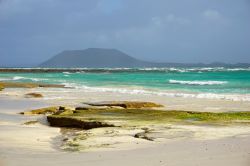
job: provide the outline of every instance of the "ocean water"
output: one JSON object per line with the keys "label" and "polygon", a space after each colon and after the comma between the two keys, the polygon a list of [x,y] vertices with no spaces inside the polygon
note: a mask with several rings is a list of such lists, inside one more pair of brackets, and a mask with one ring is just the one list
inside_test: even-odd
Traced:
{"label": "ocean water", "polygon": [[69,70],[68,72],[52,73],[0,73],[0,81],[27,82],[33,82],[50,83],[63,84],[69,87],[87,91],[113,92],[118,93],[143,94],[162,95],[180,97],[193,97],[198,98],[221,99],[227,100],[250,101],[250,68],[228,68],[218,67],[216,68],[145,68],[131,69],[127,68],[107,69],[83,69],[79,72],[72,72]]}

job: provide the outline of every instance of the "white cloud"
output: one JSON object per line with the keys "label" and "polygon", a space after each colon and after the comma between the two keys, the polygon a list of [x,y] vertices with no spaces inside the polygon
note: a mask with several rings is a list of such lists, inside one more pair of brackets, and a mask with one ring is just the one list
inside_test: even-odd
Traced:
{"label": "white cloud", "polygon": [[157,26],[161,26],[163,23],[161,18],[159,17],[153,17],[152,20],[153,24]]}
{"label": "white cloud", "polygon": [[170,15],[167,15],[166,20],[169,21],[174,21],[176,18],[176,16],[172,14],[168,14]]}
{"label": "white cloud", "polygon": [[97,36],[96,41],[98,43],[107,43],[109,40],[108,36],[105,34],[101,34]]}
{"label": "white cloud", "polygon": [[168,14],[168,15],[161,17],[153,17],[152,20],[153,24],[157,26],[161,26],[171,24],[176,24],[185,25],[190,23],[190,20],[186,18],[177,16],[173,14]]}
{"label": "white cloud", "polygon": [[207,19],[214,20],[218,20],[222,18],[222,17],[221,13],[216,10],[213,10],[209,9],[205,11],[204,11],[202,15]]}
{"label": "white cloud", "polygon": [[183,25],[191,23],[190,22],[190,20],[186,18],[182,17],[179,17],[173,14],[170,14],[166,16],[166,20],[167,22],[171,22]]}

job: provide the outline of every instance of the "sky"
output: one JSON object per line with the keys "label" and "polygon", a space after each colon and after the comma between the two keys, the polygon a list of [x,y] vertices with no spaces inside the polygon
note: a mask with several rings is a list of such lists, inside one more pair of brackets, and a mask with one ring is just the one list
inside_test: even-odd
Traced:
{"label": "sky", "polygon": [[68,50],[92,48],[113,48],[118,49],[136,58],[155,62],[206,63],[216,62],[235,63],[241,62],[250,63],[250,0],[0,0],[0,66],[27,66],[36,65],[48,59],[58,53],[64,50]]}

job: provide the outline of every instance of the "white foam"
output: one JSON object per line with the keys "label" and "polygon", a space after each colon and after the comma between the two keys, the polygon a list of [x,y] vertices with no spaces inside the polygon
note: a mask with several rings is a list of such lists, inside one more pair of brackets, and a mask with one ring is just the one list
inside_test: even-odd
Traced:
{"label": "white foam", "polygon": [[169,83],[172,84],[176,84],[191,85],[220,85],[225,84],[228,82],[226,81],[191,81],[175,80],[169,80]]}
{"label": "white foam", "polygon": [[228,69],[226,70],[228,71],[250,71],[250,68],[230,68]]}
{"label": "white foam", "polygon": [[68,75],[69,74],[73,74],[69,72],[63,72],[63,74]]}
{"label": "white foam", "polygon": [[0,78],[0,81],[6,81],[11,79],[5,78]]}
{"label": "white foam", "polygon": [[49,79],[35,78],[31,78],[19,76],[15,76],[11,79],[15,81],[20,80],[28,80],[35,81],[35,82],[48,80]]}
{"label": "white foam", "polygon": [[12,80],[18,80],[25,79],[25,78],[20,76],[16,76],[12,78],[14,79]]}
{"label": "white foam", "polygon": [[67,87],[78,89],[78,91],[91,92],[99,92],[118,93],[124,94],[139,95],[154,95],[158,96],[175,97],[188,98],[207,99],[225,100],[236,101],[250,101],[250,94],[225,94],[205,93],[191,93],[187,92],[171,91],[163,91],[147,89],[142,89],[136,88],[136,89],[129,87],[124,88],[104,87],[95,87],[79,85],[74,83],[65,83],[64,85]]}
{"label": "white foam", "polygon": [[[229,71],[227,72],[234,71],[250,71],[250,70],[249,66],[248,68],[232,68],[216,67],[200,67],[184,68],[175,67],[172,67],[168,68],[139,68],[135,70],[144,71],[154,71],[171,72],[218,72],[216,71],[221,72],[225,72]],[[125,68],[124,70],[126,70]]]}
{"label": "white foam", "polygon": [[63,83],[63,85],[67,88],[74,88],[78,89],[80,86],[78,84],[72,83],[65,83],[67,82]]}

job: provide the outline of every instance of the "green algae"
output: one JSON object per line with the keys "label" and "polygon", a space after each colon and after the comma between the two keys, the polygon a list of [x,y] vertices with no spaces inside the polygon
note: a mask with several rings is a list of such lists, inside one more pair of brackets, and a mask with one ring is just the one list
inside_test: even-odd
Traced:
{"label": "green algae", "polygon": [[[92,110],[74,111],[74,113],[70,115],[73,117],[84,117],[107,118],[114,118],[114,117],[127,119],[148,120],[156,120],[156,121],[160,120],[175,119],[179,120],[192,119],[196,119],[199,121],[222,121],[243,120],[250,120],[250,112],[222,112],[218,113],[206,112],[202,112],[180,111],[175,111],[177,110],[170,111],[143,109],[137,110],[139,109],[100,109],[102,110],[94,109],[96,110]],[[136,119],[139,118],[141,119]]]}

